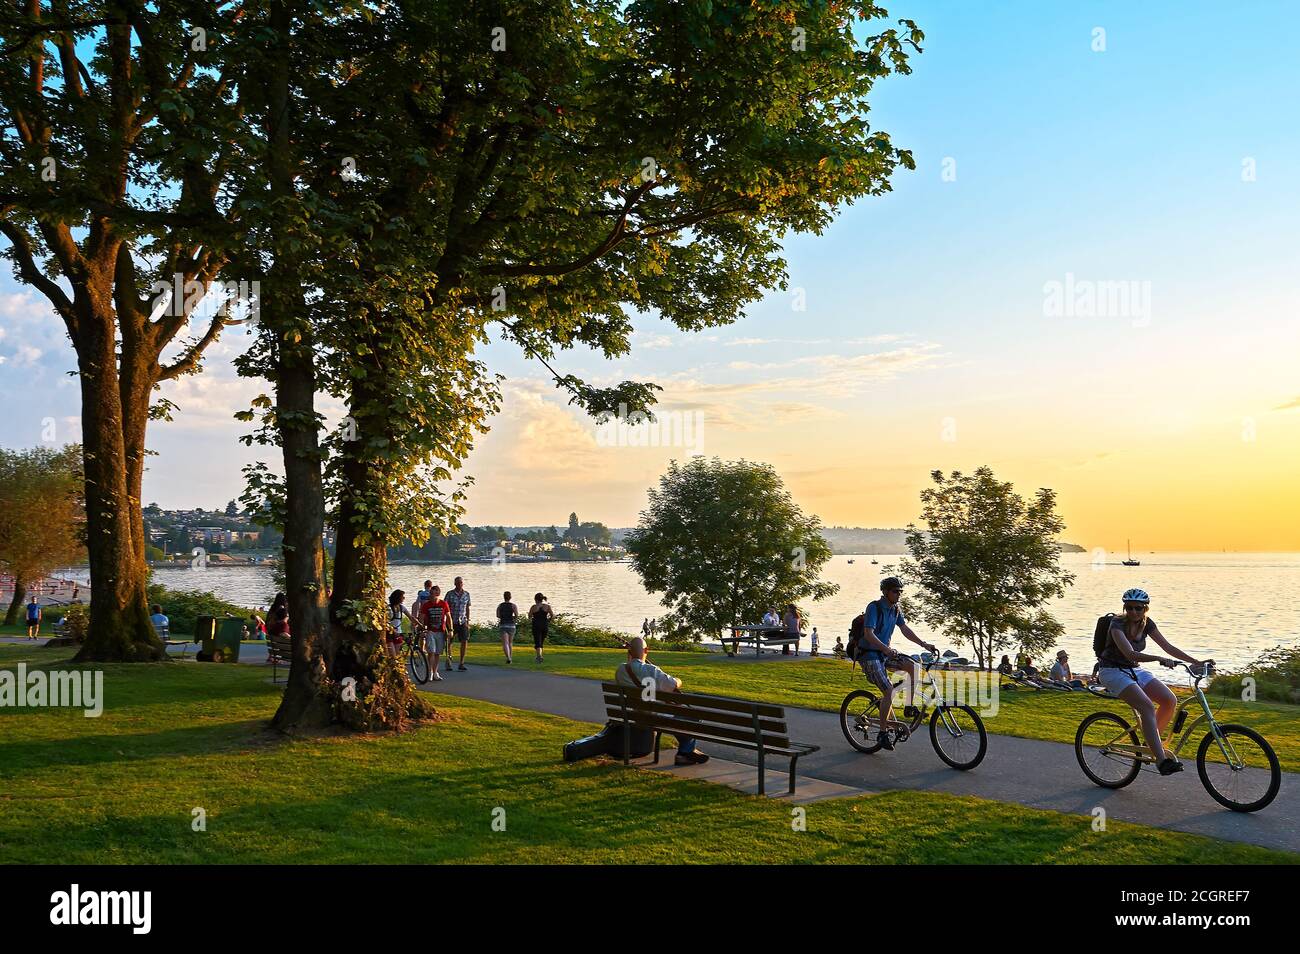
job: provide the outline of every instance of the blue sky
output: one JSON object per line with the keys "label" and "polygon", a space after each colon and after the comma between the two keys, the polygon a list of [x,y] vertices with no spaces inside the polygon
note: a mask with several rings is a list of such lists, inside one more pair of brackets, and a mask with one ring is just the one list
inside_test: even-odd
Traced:
{"label": "blue sky", "polygon": [[[930,469],[990,464],[1021,487],[1054,486],[1076,539],[1112,547],[1131,534],[1165,546],[1300,547],[1300,516],[1281,490],[1300,476],[1298,412],[1277,410],[1300,395],[1295,363],[1300,325],[1300,141],[1295,104],[1300,101],[1300,9],[1286,3],[906,3],[889,4],[891,15],[914,18],[928,36],[911,76],[891,78],[873,96],[872,122],[914,153],[919,168],[896,175],[893,194],[846,209],[826,234],[788,240],[790,285],[806,295],[807,311],[794,311],[790,293],[770,294],[735,326],[687,337],[649,316],[640,317],[633,355],[613,364],[578,350],[560,356],[561,367],[598,378],[647,377],[665,384],[665,407],[699,409],[708,428],[704,452],[774,462],[802,504],[832,523],[899,525],[916,516],[916,494]],[[546,387],[538,368],[508,346],[491,345],[486,356],[508,379],[505,410],[469,460],[471,520],[522,523],[561,521],[580,503],[589,517],[621,525],[633,520],[650,482],[682,448],[597,448],[590,427]],[[236,495],[246,450],[233,440],[242,428],[228,418],[257,388],[234,378],[227,362],[240,343],[237,333],[214,355],[208,372],[171,389],[182,416],[152,429],[153,460],[144,495],[168,506],[217,505]],[[45,417],[74,418],[78,411],[70,352],[53,318],[6,275],[0,279],[0,400],[13,411],[0,418],[0,441],[10,446],[36,443]],[[1144,320],[1045,316],[1044,283],[1076,279],[1146,283],[1151,307]],[[1223,523],[1201,534],[1186,515],[1211,505]],[[1133,499],[1123,518],[1114,513],[1116,493]],[[1092,50],[1097,27],[1105,29],[1105,51]],[[955,181],[944,181],[945,160],[955,161]],[[1184,480],[1172,489],[1166,475],[1175,468]],[[1253,163],[1255,179],[1243,181],[1243,163]]]}

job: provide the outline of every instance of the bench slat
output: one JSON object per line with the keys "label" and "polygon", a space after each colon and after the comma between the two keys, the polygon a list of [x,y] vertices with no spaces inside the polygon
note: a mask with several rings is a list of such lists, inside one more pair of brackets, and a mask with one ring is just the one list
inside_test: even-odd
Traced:
{"label": "bench slat", "polygon": [[[677,693],[671,693],[652,701],[641,700],[639,695],[634,703],[629,701],[627,705],[629,711],[636,709],[685,718],[691,718],[703,724],[716,724],[741,727],[754,730],[754,716],[728,712],[710,712],[669,699]],[[787,733],[786,720],[762,717],[758,721],[760,731],[783,735]],[[604,698],[606,705],[612,709],[619,708],[623,697],[607,693]]]}
{"label": "bench slat", "polygon": [[[692,720],[674,718],[664,715],[640,711],[629,708],[626,713],[617,706],[607,707],[608,718],[618,721],[627,721],[635,726],[699,738],[708,736],[721,740],[736,741],[755,744],[755,734],[753,730],[711,725]],[[776,734],[762,733],[764,747],[786,747],[790,741],[787,734]]]}
{"label": "bench slat", "polygon": [[[699,708],[730,712],[751,713],[773,718],[784,719],[785,715],[783,706],[693,692],[675,692],[671,695]],[[618,694],[626,692],[634,694],[635,698],[639,699],[640,687],[630,687],[619,683],[603,682],[602,687],[606,693]],[[669,694],[662,694],[661,698]]]}

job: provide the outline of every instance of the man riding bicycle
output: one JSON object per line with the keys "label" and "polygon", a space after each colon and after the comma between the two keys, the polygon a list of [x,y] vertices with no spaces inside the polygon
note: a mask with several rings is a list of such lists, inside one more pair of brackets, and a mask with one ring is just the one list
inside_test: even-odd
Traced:
{"label": "man riding bicycle", "polygon": [[[1135,710],[1141,725],[1143,739],[1152,751],[1159,773],[1164,776],[1182,771],[1182,763],[1166,753],[1161,735],[1177,710],[1177,700],[1172,691],[1151,672],[1141,668],[1141,662],[1152,661],[1172,669],[1179,659],[1199,667],[1213,660],[1197,660],[1168,642],[1148,614],[1150,598],[1144,590],[1133,588],[1123,593],[1124,616],[1112,619],[1104,649],[1098,657],[1097,681],[1111,694],[1123,700]],[[1148,637],[1174,658],[1145,653]]]}
{"label": "man riding bicycle", "polygon": [[936,647],[924,641],[908,626],[899,604],[903,585],[899,577],[888,577],[880,583],[882,598],[867,605],[864,615],[864,625],[862,642],[864,649],[859,658],[865,675],[878,688],[882,695],[879,711],[880,724],[878,738],[881,747],[891,751],[895,748],[886,729],[891,710],[894,687],[887,674],[890,670],[906,672],[907,703],[904,710],[904,719],[919,718],[919,713],[914,704],[915,688],[920,673],[916,661],[892,648],[890,643],[895,627],[908,639],[929,651],[933,655],[937,655]]}

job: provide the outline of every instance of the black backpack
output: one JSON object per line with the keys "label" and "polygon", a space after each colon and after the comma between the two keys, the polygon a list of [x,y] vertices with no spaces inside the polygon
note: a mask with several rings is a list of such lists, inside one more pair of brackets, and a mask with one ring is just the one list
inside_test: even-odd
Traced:
{"label": "black backpack", "polygon": [[1113,621],[1117,618],[1117,614],[1108,613],[1098,618],[1094,632],[1093,645],[1094,654],[1098,657],[1102,656],[1107,646],[1109,638],[1108,634]]}
{"label": "black backpack", "polygon": [[856,659],[860,643],[864,636],[865,614],[860,614],[852,620],[849,632],[849,636],[845,651],[846,658],[852,660]]}

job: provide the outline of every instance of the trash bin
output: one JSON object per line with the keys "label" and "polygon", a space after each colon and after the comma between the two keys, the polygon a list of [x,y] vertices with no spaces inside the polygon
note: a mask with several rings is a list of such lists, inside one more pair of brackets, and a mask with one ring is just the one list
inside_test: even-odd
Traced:
{"label": "trash bin", "polygon": [[202,644],[197,658],[201,661],[224,662],[238,662],[243,628],[243,621],[236,617],[227,617],[219,618],[208,616],[197,617],[195,637]]}
{"label": "trash bin", "polygon": [[215,647],[216,625],[216,618],[211,616],[200,616],[196,618],[194,637],[195,642],[201,643],[199,654],[205,661],[211,659],[211,655]]}
{"label": "trash bin", "polygon": [[241,618],[228,616],[218,620],[213,661],[233,663],[238,661],[244,628],[244,623]]}

